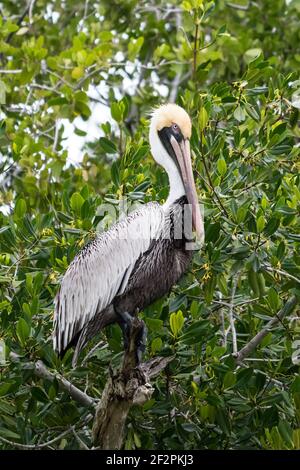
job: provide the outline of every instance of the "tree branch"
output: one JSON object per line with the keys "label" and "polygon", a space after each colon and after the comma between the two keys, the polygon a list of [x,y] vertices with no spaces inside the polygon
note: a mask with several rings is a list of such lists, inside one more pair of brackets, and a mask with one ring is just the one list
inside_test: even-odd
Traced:
{"label": "tree branch", "polygon": [[265,327],[250,340],[238,353],[234,355],[237,363],[240,364],[245,358],[251,354],[251,353],[275,325],[282,321],[285,316],[291,313],[297,304],[298,300],[296,296],[292,296],[286,303],[273,319],[267,323]]}
{"label": "tree branch", "polygon": [[233,315],[234,303],[235,295],[238,281],[238,277],[233,278],[233,283],[231,296],[231,300],[228,313],[229,317],[230,327],[232,336],[232,340],[233,354],[237,354],[237,336],[235,326],[235,320]]}
{"label": "tree branch", "polygon": [[[22,363],[22,366],[28,368],[33,369],[34,374],[39,378],[46,379],[52,382],[56,379],[61,389],[67,391],[74,400],[78,402],[82,405],[88,407],[95,406],[96,400],[85,393],[75,386],[61,375],[57,373],[50,372],[42,361],[38,360],[37,362],[32,362]],[[12,362],[20,362],[20,357],[15,353],[11,352],[9,356]]]}
{"label": "tree branch", "polygon": [[300,284],[300,279],[293,275],[285,271],[280,269],[274,268],[273,267],[268,265],[265,265],[263,266],[267,271],[279,274],[288,278],[292,280],[293,280],[299,284]]}

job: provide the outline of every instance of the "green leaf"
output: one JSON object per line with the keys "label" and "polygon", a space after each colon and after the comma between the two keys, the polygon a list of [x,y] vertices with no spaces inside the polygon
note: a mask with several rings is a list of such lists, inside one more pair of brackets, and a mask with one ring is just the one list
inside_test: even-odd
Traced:
{"label": "green leaf", "polygon": [[87,135],[87,132],[80,129],[76,127],[74,131],[75,134],[79,136],[83,137]]}
{"label": "green leaf", "polygon": [[186,329],[184,334],[180,337],[180,341],[188,345],[199,343],[201,337],[208,334],[210,330],[210,322],[207,320],[200,320],[193,323],[187,328]]}
{"label": "green leaf", "polygon": [[156,337],[158,338],[153,339],[151,343],[151,350],[152,354],[156,354],[157,352],[161,350],[163,345],[162,340],[160,337]]}
{"label": "green leaf", "polygon": [[205,108],[203,107],[201,107],[199,113],[198,119],[199,127],[200,132],[203,132],[208,122],[208,114]]}
{"label": "green leaf", "polygon": [[231,388],[235,385],[236,381],[236,376],[232,371],[228,371],[225,375],[223,379],[223,383],[224,389],[227,389]]}
{"label": "green leaf", "polygon": [[111,168],[111,175],[113,184],[118,187],[120,186],[120,176],[119,167],[119,163],[118,161],[114,161]]}
{"label": "green leaf", "polygon": [[100,145],[105,152],[110,154],[114,154],[117,153],[117,149],[114,143],[108,139],[104,137],[101,137],[99,140]]}
{"label": "green leaf", "polygon": [[122,100],[118,102],[113,102],[111,105],[111,114],[113,119],[118,123],[122,121],[124,117],[125,108],[125,104],[123,100]]}
{"label": "green leaf", "polygon": [[36,387],[32,387],[31,390],[32,397],[39,401],[43,403],[47,403],[49,402],[49,398],[44,390],[40,387],[34,386]]}
{"label": "green leaf", "polygon": [[155,318],[146,317],[145,320],[146,324],[149,329],[150,330],[154,332],[155,331],[161,331],[161,330],[163,326],[163,322],[161,319]]}
{"label": "green leaf", "polygon": [[0,427],[0,435],[8,439],[15,439],[19,440],[20,438],[20,436],[16,433],[15,432],[1,426]]}
{"label": "green leaf", "polygon": [[174,337],[177,338],[184,324],[184,318],[183,314],[181,310],[180,310],[176,313],[177,312],[173,312],[170,316],[170,325],[171,331]]}
{"label": "green leaf", "polygon": [[250,105],[251,104],[247,103],[245,105],[245,109],[248,115],[257,122],[261,121],[260,120],[260,116],[257,111],[255,107]]}
{"label": "green leaf", "polygon": [[91,111],[89,107],[85,102],[81,101],[76,101],[75,104],[75,111],[76,111],[80,114],[83,119],[83,120],[87,120],[91,115]]}
{"label": "green leaf", "polygon": [[185,11],[190,12],[192,10],[192,6],[190,2],[186,0],[184,0],[181,5],[181,6]]}
{"label": "green leaf", "polygon": [[280,302],[279,300],[279,296],[276,290],[272,287],[268,290],[268,294],[267,296],[269,305],[274,312],[278,310]]}
{"label": "green leaf", "polygon": [[217,162],[217,169],[220,175],[223,176],[226,174],[227,170],[227,166],[226,162],[224,158],[219,158]]}
{"label": "green leaf", "polygon": [[24,345],[26,341],[30,334],[30,327],[27,323],[23,317],[19,318],[16,328],[16,330],[17,336],[21,344]]}
{"label": "green leaf", "polygon": [[291,427],[289,423],[285,420],[280,420],[278,425],[278,429],[281,436],[288,445],[292,448],[294,444],[293,441],[293,432]]}
{"label": "green leaf", "polygon": [[199,308],[199,302],[195,300],[193,300],[190,307],[190,313],[193,318],[196,318],[198,314]]}
{"label": "green leaf", "polygon": [[253,48],[247,50],[244,55],[245,62],[248,64],[254,61],[261,56],[262,52],[263,51],[259,48]]}
{"label": "green leaf", "polygon": [[68,100],[64,97],[55,97],[48,100],[48,106],[59,106],[64,104],[68,104]]}
{"label": "green leaf", "polygon": [[144,37],[140,36],[142,37],[140,37],[136,39],[131,38],[129,43],[128,46],[128,56],[129,60],[133,61],[139,53],[141,48],[143,45],[144,41]]}
{"label": "green leaf", "polygon": [[70,201],[70,205],[73,211],[78,215],[80,215],[82,205],[84,204],[84,199],[81,195],[80,193],[76,192],[72,194]]}
{"label": "green leaf", "polygon": [[84,68],[80,66],[76,67],[72,70],[72,71],[71,75],[73,79],[77,80],[83,77],[84,73]]}
{"label": "green leaf", "polygon": [[257,220],[256,223],[257,228],[257,232],[260,233],[264,230],[265,226],[265,220],[264,216],[261,215]]}
{"label": "green leaf", "polygon": [[234,114],[235,119],[239,121],[239,122],[243,122],[244,121],[246,116],[245,117],[245,112],[243,108],[240,105],[235,109]]}
{"label": "green leaf", "polygon": [[265,227],[264,232],[266,236],[270,236],[274,234],[280,225],[280,218],[276,216],[272,216],[267,223]]}
{"label": "green leaf", "polygon": [[27,206],[25,200],[21,198],[19,199],[18,199],[16,203],[14,212],[15,216],[19,219],[23,218],[27,210]]}

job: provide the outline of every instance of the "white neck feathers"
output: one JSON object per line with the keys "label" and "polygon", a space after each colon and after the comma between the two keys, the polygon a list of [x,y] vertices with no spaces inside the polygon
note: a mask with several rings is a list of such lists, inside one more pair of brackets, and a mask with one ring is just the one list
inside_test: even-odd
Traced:
{"label": "white neck feathers", "polygon": [[179,171],[175,163],[170,156],[162,144],[159,138],[158,133],[154,125],[151,122],[149,138],[151,149],[152,154],[157,163],[161,165],[164,168],[168,175],[170,189],[168,198],[164,205],[163,204],[164,209],[168,209],[174,202],[185,194],[185,190],[182,181]]}

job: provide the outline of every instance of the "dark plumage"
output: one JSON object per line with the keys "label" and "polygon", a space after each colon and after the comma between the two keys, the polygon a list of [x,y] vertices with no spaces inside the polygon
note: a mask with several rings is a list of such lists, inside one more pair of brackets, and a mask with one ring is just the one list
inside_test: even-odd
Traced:
{"label": "dark plumage", "polygon": [[[106,326],[115,322],[119,322],[121,313],[126,312],[133,316],[141,311],[159,298],[169,293],[171,289],[177,282],[187,269],[191,261],[193,253],[191,250],[186,250],[186,244],[192,239],[184,237],[184,234],[182,239],[174,239],[174,219],[184,220],[184,206],[187,202],[186,197],[184,195],[176,204],[170,207],[170,211],[166,214],[163,231],[161,237],[157,240],[153,240],[148,250],[140,256],[136,262],[126,288],[122,295],[116,295],[112,303],[102,311],[98,312],[95,316],[83,329],[77,340],[72,346],[76,345],[79,338],[78,350],[78,354],[89,340]],[[169,238],[165,238],[167,234],[170,234]]]}

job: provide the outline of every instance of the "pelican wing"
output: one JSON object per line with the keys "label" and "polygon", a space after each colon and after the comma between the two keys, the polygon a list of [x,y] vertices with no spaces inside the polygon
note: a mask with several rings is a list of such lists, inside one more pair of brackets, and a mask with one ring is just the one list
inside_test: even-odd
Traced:
{"label": "pelican wing", "polygon": [[60,288],[55,298],[54,329],[53,345],[58,354],[63,352],[75,337],[90,320],[109,305],[116,295],[122,294],[126,287],[130,275],[139,256],[148,249],[152,240],[158,238],[163,226],[164,214],[162,207],[158,204],[151,202],[132,212],[129,216],[113,225],[108,231],[102,233],[94,240],[81,250],[69,266],[62,280]]}

